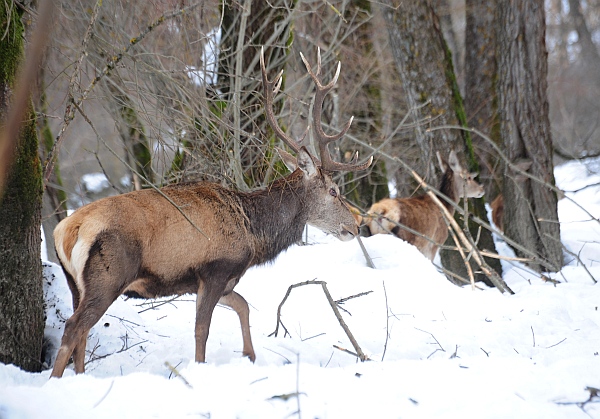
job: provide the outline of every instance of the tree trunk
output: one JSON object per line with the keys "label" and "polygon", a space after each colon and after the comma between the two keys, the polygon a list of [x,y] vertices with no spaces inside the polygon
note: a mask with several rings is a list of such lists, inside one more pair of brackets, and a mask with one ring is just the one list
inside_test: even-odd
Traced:
{"label": "tree trunk", "polygon": [[[555,186],[552,158],[552,143],[548,116],[549,108],[547,97],[547,54],[545,42],[545,23],[544,2],[540,0],[522,0],[514,1],[504,0],[499,2],[497,23],[498,37],[497,61],[498,65],[498,92],[500,119],[500,130],[506,154],[510,162],[531,161],[530,174],[543,180],[545,184],[534,181],[514,181],[516,173],[507,165],[504,171],[505,177],[503,192],[505,204],[503,222],[506,235],[548,262],[545,268],[557,271],[561,268],[563,260],[557,211],[557,194],[547,186]],[[539,265],[533,264],[533,268],[540,269]],[[525,256],[517,251],[520,256]]]}
{"label": "tree trunk", "polygon": [[464,55],[465,57],[464,45],[460,40],[455,29],[454,21],[459,14],[453,1],[447,0],[432,0],[433,7],[440,21],[442,32],[447,45],[452,54],[454,70],[460,88],[461,94],[464,93]]}
{"label": "tree trunk", "polygon": [[[494,23],[496,6],[494,1],[486,0],[466,0],[466,22],[465,69],[466,73],[465,86],[465,99],[464,103],[469,127],[476,129],[486,135],[497,145],[501,144],[498,115],[498,107],[495,83],[497,76],[497,68],[495,55],[496,45],[496,34]],[[492,144],[479,136],[473,135],[473,144],[480,163],[480,177],[485,187],[486,199],[489,203],[501,192],[503,174],[499,167],[500,159]]]}
{"label": "tree trunk", "polygon": [[[21,129],[15,155],[15,159],[7,178],[6,188],[0,202],[0,286],[0,362],[14,364],[28,371],[41,371],[41,355],[44,326],[42,271],[40,256],[41,237],[40,233],[41,217],[42,179],[40,160],[38,154],[38,143],[35,125],[35,115],[30,103],[25,118],[25,123]],[[0,21],[5,32],[0,42],[0,119],[5,120],[11,98],[17,68],[23,57],[23,27],[20,19],[21,13],[13,2],[1,2],[0,7]]]}
{"label": "tree trunk", "polygon": [[569,12],[574,28],[578,35],[578,41],[581,47],[581,58],[586,69],[593,72],[596,78],[599,71],[600,73],[600,56],[596,47],[592,39],[592,35],[585,21],[581,6],[580,0],[569,0]]}
{"label": "tree trunk", "polygon": [[[388,27],[393,54],[416,122],[431,117],[430,126],[456,125],[467,126],[462,100],[454,74],[450,52],[444,40],[439,21],[429,1],[409,2],[398,2],[396,8],[384,8],[384,14]],[[421,149],[422,163],[416,171],[427,174],[428,182],[438,188],[438,179],[434,170],[434,152],[438,151],[446,158],[450,149],[455,149],[471,172],[477,170],[477,163],[474,157],[470,134],[466,131],[453,129],[427,130],[425,126],[418,126],[415,130],[415,137]],[[463,278],[467,278],[467,270],[458,251],[440,249],[442,263],[446,269]],[[490,232],[483,229],[479,244],[480,248],[495,251],[495,247]],[[482,219],[487,219],[483,201],[480,199],[469,209]],[[491,259],[486,261],[498,272],[502,271],[497,260]],[[477,236],[478,226],[470,223],[469,229],[473,236]],[[478,274],[475,280],[482,280],[491,285],[486,277]],[[454,242],[450,236],[446,244],[454,246]],[[457,213],[457,221],[463,222]]]}

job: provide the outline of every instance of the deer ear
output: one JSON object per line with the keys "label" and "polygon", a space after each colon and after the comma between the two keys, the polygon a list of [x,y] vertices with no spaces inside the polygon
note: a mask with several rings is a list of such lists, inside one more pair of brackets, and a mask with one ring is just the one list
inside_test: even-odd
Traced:
{"label": "deer ear", "polygon": [[292,172],[294,172],[298,167],[297,159],[287,152],[282,149],[278,147],[275,147],[275,149],[288,169]]}
{"label": "deer ear", "polygon": [[448,161],[449,165],[452,170],[457,173],[460,173],[462,170],[462,166],[461,166],[456,153],[453,149],[449,154]]}
{"label": "deer ear", "polygon": [[448,167],[448,165],[446,161],[442,158],[440,152],[438,151],[437,150],[436,154],[438,161],[439,166],[443,174],[444,173],[445,173]]}
{"label": "deer ear", "polygon": [[314,175],[317,171],[317,166],[312,156],[303,145],[298,153],[297,160],[298,167],[303,171],[306,177],[310,177]]}

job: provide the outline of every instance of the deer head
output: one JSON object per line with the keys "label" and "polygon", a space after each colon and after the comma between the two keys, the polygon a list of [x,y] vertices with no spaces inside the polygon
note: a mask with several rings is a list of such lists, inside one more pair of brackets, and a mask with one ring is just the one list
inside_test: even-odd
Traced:
{"label": "deer head", "polygon": [[[453,178],[449,185],[453,185],[453,190],[444,190],[440,189],[441,192],[449,197],[458,199],[465,198],[481,198],[484,194],[484,187],[475,180],[477,173],[471,173],[462,167],[456,153],[453,149],[449,154],[447,162],[442,158],[440,152],[436,152],[440,168],[445,175],[450,174]],[[451,168],[451,172],[447,171]]]}
{"label": "deer head", "polygon": [[312,126],[320,158],[310,153],[303,143],[310,128],[308,127],[299,141],[294,140],[281,129],[277,122],[273,109],[274,96],[278,93],[281,86],[283,71],[282,69],[273,80],[269,80],[264,60],[264,49],[261,48],[260,62],[264,92],[266,117],[276,136],[298,154],[296,158],[283,150],[277,149],[287,167],[292,171],[299,169],[303,172],[306,182],[310,183],[309,188],[314,196],[306,201],[316,203],[310,206],[308,219],[307,223],[333,235],[342,240],[349,240],[358,234],[358,226],[349,208],[340,195],[339,188],[329,173],[339,171],[357,171],[364,170],[370,166],[373,159],[372,155],[365,163],[357,164],[358,152],[354,153],[353,157],[349,163],[334,162],[326,145],[342,138],[350,128],[353,118],[352,116],[339,133],[329,135],[324,132],[321,123],[321,116],[323,104],[326,95],[335,85],[340,73],[341,65],[339,61],[334,78],[324,86],[319,77],[321,66],[320,48],[317,54],[317,67],[315,72],[301,52],[300,55],[309,75],[312,79],[316,87],[314,102]]}

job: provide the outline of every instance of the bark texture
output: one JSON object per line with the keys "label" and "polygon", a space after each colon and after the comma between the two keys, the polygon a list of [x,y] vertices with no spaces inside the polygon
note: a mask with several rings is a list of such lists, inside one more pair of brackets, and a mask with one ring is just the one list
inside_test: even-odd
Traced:
{"label": "bark texture", "polygon": [[[6,188],[0,199],[0,271],[0,362],[7,364],[14,364],[27,371],[40,371],[44,323],[42,273],[40,254],[41,237],[40,233],[42,185],[41,165],[38,154],[38,143],[35,125],[35,115],[30,103],[20,133],[14,162],[8,176]],[[16,71],[23,57],[23,27],[18,9],[13,2],[1,2],[0,7],[0,26],[6,30],[0,41],[0,120],[5,120],[13,91]]]}
{"label": "bark texture", "polygon": [[[504,0],[499,2],[497,63],[498,67],[498,91],[501,133],[505,151],[510,162],[531,161],[529,173],[545,182],[528,181],[515,181],[516,173],[507,165],[504,171],[505,176],[503,190],[505,205],[503,221],[506,235],[528,249],[536,253],[548,262],[546,269],[560,270],[563,260],[557,212],[557,195],[548,185],[555,185],[553,171],[552,150],[547,93],[547,53],[545,41],[545,21],[544,2],[540,0]],[[532,266],[540,270],[539,265]]]}
{"label": "bark texture", "polygon": [[[435,173],[435,152],[439,151],[445,159],[453,148],[471,172],[478,170],[469,133],[463,130],[449,129],[431,131],[427,130],[428,126],[455,125],[466,126],[464,107],[455,76],[450,51],[445,41],[438,18],[430,1],[397,1],[394,8],[388,7],[383,8],[394,56],[414,118],[415,122],[429,119],[430,123],[418,125],[415,129],[415,137],[421,150],[422,164],[418,165],[416,171],[425,175],[429,183],[437,187],[439,183],[438,177]],[[467,278],[467,271],[461,256],[457,251],[441,249],[440,254],[443,266],[451,272],[463,278]],[[496,251],[490,231],[483,230],[479,243],[479,248]],[[485,221],[487,218],[483,201],[479,199],[469,209]],[[501,266],[497,260],[486,260],[497,272],[501,272]],[[477,236],[478,226],[471,223],[469,227],[473,236]],[[484,275],[477,274],[476,279],[490,284]],[[460,224],[465,224],[458,212],[455,217]],[[446,245],[455,246],[454,242],[450,236]]]}
{"label": "bark texture", "polygon": [[[486,0],[466,0],[466,8],[465,97],[464,104],[469,127],[476,129],[486,135],[498,146],[501,142],[497,109],[498,105],[496,91],[497,69],[495,54],[496,47],[495,14],[496,9],[494,1]],[[480,164],[480,179],[483,183],[486,191],[486,201],[491,202],[496,195],[501,192],[503,174],[499,166],[500,159],[492,144],[479,136],[473,135],[473,141],[474,149]]]}

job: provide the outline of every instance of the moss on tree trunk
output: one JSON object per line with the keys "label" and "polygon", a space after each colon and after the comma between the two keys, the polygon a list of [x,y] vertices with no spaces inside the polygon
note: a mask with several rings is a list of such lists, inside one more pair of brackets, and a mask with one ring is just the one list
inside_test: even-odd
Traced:
{"label": "moss on tree trunk", "polygon": [[[439,20],[430,2],[399,2],[397,9],[383,8],[388,27],[393,53],[409,102],[415,115],[415,120],[431,120],[431,127],[442,126],[466,126],[467,122],[463,104],[453,68],[451,53],[445,41]],[[437,187],[439,180],[434,168],[435,152],[439,151],[443,157],[447,157],[450,149],[454,149],[465,158],[469,170],[474,171],[478,169],[469,132],[464,130],[450,129],[427,130],[425,126],[417,126],[414,133],[417,142],[421,150],[422,161],[416,170],[426,176],[428,182]],[[462,259],[457,251],[441,249],[440,254],[444,267],[455,274],[467,278],[466,268]],[[496,250],[490,232],[483,230],[479,245],[481,249]],[[470,205],[470,211],[484,220],[487,219],[483,202],[480,198]],[[489,264],[500,273],[501,267],[497,260],[488,260]],[[469,222],[469,229],[476,238],[478,226]],[[463,224],[462,216],[456,215],[459,225]],[[487,281],[484,275],[478,275],[475,279]],[[446,244],[455,246],[450,237]]]}
{"label": "moss on tree trunk", "polygon": [[[0,301],[0,362],[14,364],[28,371],[40,371],[44,321],[42,277],[40,254],[41,237],[40,233],[42,185],[41,164],[38,153],[38,143],[33,108],[30,102],[19,137],[14,162],[9,173],[5,190],[0,202]],[[3,120],[6,117],[14,85],[16,71],[23,57],[23,28],[19,13],[14,4],[2,2],[0,6],[0,26],[7,29],[5,35],[0,41],[0,90],[2,94],[0,105],[0,116]]]}

